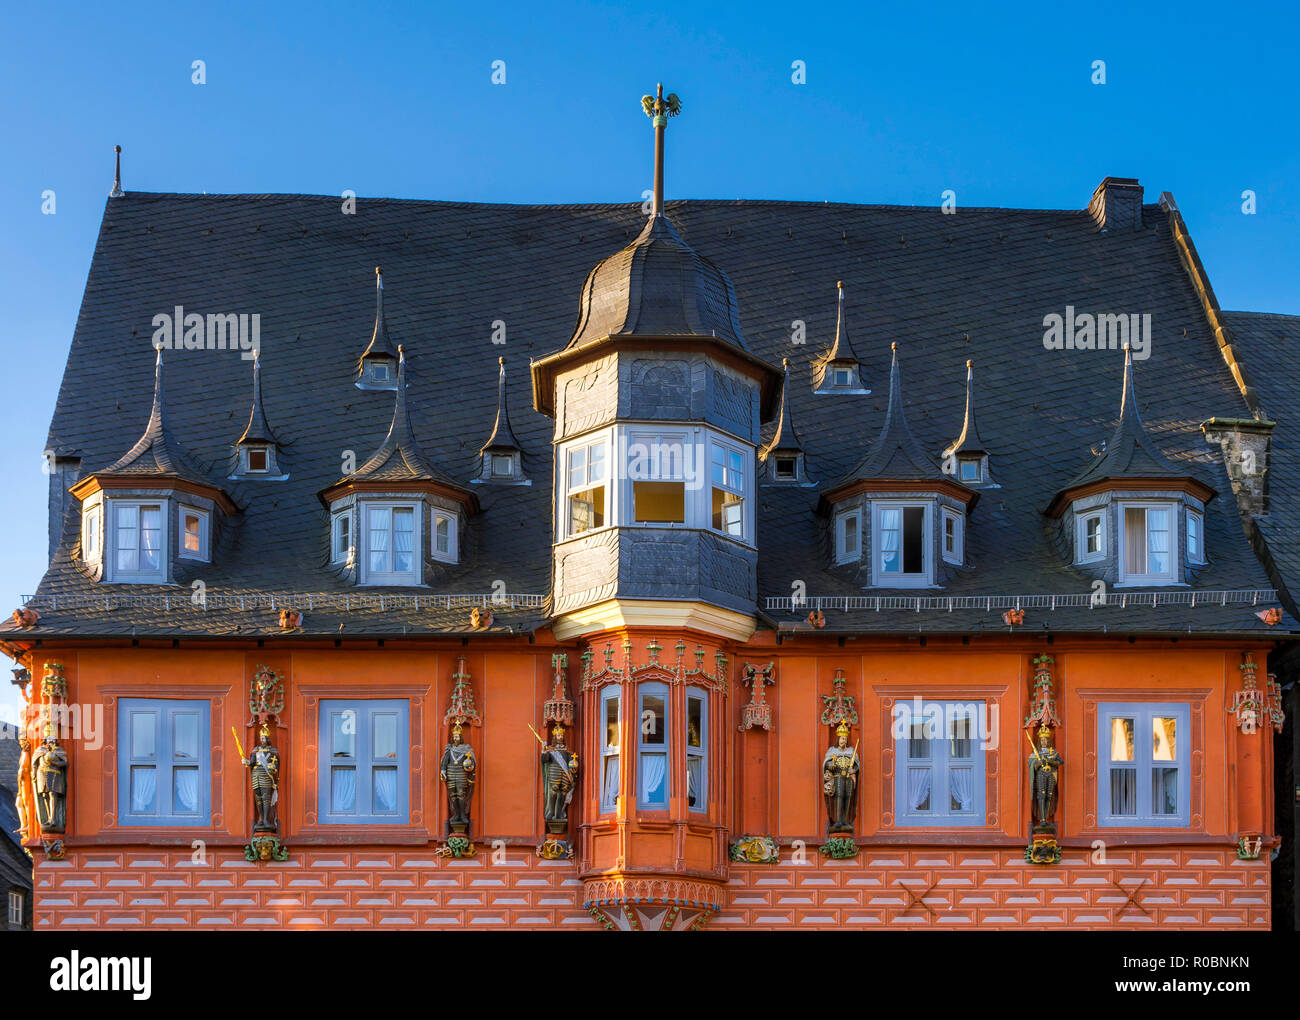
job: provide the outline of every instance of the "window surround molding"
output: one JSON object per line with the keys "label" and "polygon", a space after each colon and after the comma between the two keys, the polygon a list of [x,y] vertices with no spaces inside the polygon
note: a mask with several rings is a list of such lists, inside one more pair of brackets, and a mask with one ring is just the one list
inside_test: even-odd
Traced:
{"label": "window surround molding", "polygon": [[[1117,586],[1143,586],[1176,584],[1183,580],[1183,549],[1179,539],[1181,528],[1178,502],[1174,500],[1124,499],[1115,501],[1115,511],[1118,521],[1116,528],[1116,553],[1118,568]],[[1129,510],[1144,510],[1143,536],[1146,540],[1146,547],[1143,551],[1148,569],[1147,573],[1129,572],[1126,566],[1128,550],[1128,533],[1126,517]],[[1162,572],[1150,572],[1151,543],[1151,511],[1166,512],[1165,543],[1169,570]]]}
{"label": "window surround molding", "polygon": [[[229,476],[231,480],[262,481],[286,481],[290,475],[283,471],[278,464],[278,450],[275,443],[261,442],[245,442],[236,445],[236,461],[234,469]],[[265,457],[265,467],[261,469],[254,468],[251,462],[255,453]]]}
{"label": "window surround molding", "polygon": [[[753,445],[709,426],[640,422],[612,425],[556,444],[555,477],[556,506],[555,539],[557,543],[587,537],[612,528],[695,530],[707,532],[751,549],[756,548],[756,451]],[[682,485],[683,521],[636,521],[635,484],[644,482]],[[603,524],[579,531],[572,530],[571,497],[600,489],[604,500]],[[728,530],[728,517],[722,517],[723,527],[714,527],[714,489],[741,500],[738,523],[740,535]],[[571,480],[570,451],[585,450],[581,478]],[[601,450],[603,476],[593,484],[590,469],[592,448]],[[715,481],[714,453],[722,456],[722,481]],[[740,467],[735,467],[734,457],[739,457]]]}
{"label": "window surround molding", "polygon": [[[321,824],[345,826],[402,826],[410,824],[411,767],[410,701],[402,698],[341,698],[321,698],[319,706],[317,812]],[[387,768],[388,757],[379,758],[374,752],[376,721],[381,716],[395,717],[395,752],[390,761],[395,771],[394,808],[391,813],[375,809],[373,783],[366,789],[361,782],[362,772],[368,772],[372,781],[377,768]],[[352,801],[357,810],[351,815],[333,808],[333,771],[350,767],[353,772]],[[333,742],[336,736],[331,725],[335,718],[342,718],[354,712],[352,731],[354,754],[342,765]]]}
{"label": "window surround molding", "polygon": [[[209,828],[212,823],[212,701],[204,698],[122,698],[117,703],[118,729],[116,775],[118,783],[117,824],[124,828]],[[153,803],[158,804],[158,810],[150,812],[133,808],[133,780],[137,769],[150,769],[153,777]],[[178,764],[182,759],[176,749],[176,719],[191,717],[195,720],[193,757],[184,760],[193,764]],[[187,813],[175,807],[179,797],[175,774],[181,769],[194,771],[194,812]],[[135,737],[142,732],[153,719],[152,753],[136,754]]]}
{"label": "window surround molding", "polygon": [[[935,500],[899,498],[871,500],[871,578],[873,587],[902,588],[934,586],[935,572],[934,555],[936,506]],[[904,555],[906,509],[923,509],[920,538],[923,569],[919,572],[885,572],[882,557],[885,531],[890,530],[884,526],[893,520],[892,513],[898,512],[899,547],[897,551],[901,560]]]}
{"label": "window surround molding", "polygon": [[[987,825],[986,793],[989,779],[986,742],[980,734],[989,717],[987,703],[981,699],[962,697],[958,691],[943,696],[921,699],[922,714],[918,720],[913,711],[914,703],[903,698],[894,704],[896,709],[904,705],[909,726],[902,736],[894,737],[895,773],[894,782],[895,809],[894,824],[901,828],[983,827]],[[926,801],[932,806],[927,810],[912,809],[908,801],[911,770],[929,770]],[[970,770],[969,796],[971,808],[951,808],[951,799],[956,791],[951,770],[965,766]],[[958,715],[964,715],[970,709],[968,735],[970,755],[966,758],[955,756],[951,747]],[[930,754],[922,758],[911,757],[911,728],[918,724],[926,728]],[[938,710],[937,731],[931,735],[931,709]],[[945,798],[949,802],[936,810],[934,802]]]}
{"label": "window surround molding", "polygon": [[[940,510],[940,524],[939,539],[942,559],[946,562],[955,565],[964,564],[964,515],[950,507],[942,506]],[[948,539],[951,525],[952,540],[950,549]]]}
{"label": "window surround molding", "polygon": [[[1203,688],[1162,688],[1157,691],[1107,688],[1080,688],[1075,690],[1082,737],[1085,774],[1092,773],[1083,786],[1082,823],[1076,835],[1082,838],[1106,838],[1118,832],[1165,832],[1172,827],[1190,834],[1206,834],[1205,796],[1207,741],[1206,710],[1213,691]],[[1172,705],[1184,706],[1189,710],[1187,718],[1189,783],[1186,800],[1187,820],[1176,825],[1134,824],[1108,824],[1102,820],[1099,785],[1104,772],[1106,748],[1100,738],[1102,704],[1119,704],[1151,709]]]}
{"label": "window surround molding", "polygon": [[[361,586],[420,586],[423,580],[422,558],[423,542],[424,502],[417,498],[377,498],[359,500],[357,505],[360,524],[358,531],[358,560]],[[398,519],[410,521],[411,550],[397,550]],[[397,558],[399,554],[409,554],[411,566],[409,570],[397,570]],[[375,553],[382,554],[389,569],[375,569]],[[377,527],[378,516],[387,514],[387,529]],[[377,542],[380,532],[386,537],[381,548],[372,548],[372,542]]]}
{"label": "window surround molding", "polygon": [[[430,511],[430,558],[437,561],[452,564],[459,563],[459,545],[460,513],[456,511],[433,505]],[[444,548],[444,534],[446,539]],[[442,529],[445,522],[445,531]]]}
{"label": "window surround molding", "polygon": [[[1187,702],[1163,701],[1141,702],[1106,701],[1097,703],[1097,768],[1096,772],[1097,824],[1100,828],[1187,828],[1189,824],[1192,762],[1191,704]],[[1176,813],[1161,814],[1154,810],[1153,771],[1159,767],[1174,769],[1176,776],[1175,798],[1178,809]],[[1110,777],[1121,768],[1134,771],[1136,803],[1132,814],[1118,814],[1112,800]],[[1112,761],[1109,735],[1113,720],[1131,718],[1134,725],[1133,757],[1117,764]],[[1156,717],[1174,718],[1174,759],[1156,759],[1149,742]]]}
{"label": "window surround molding", "polygon": [[836,564],[850,563],[858,561],[862,554],[862,522],[865,515],[864,508],[859,504],[836,512],[833,518],[835,558]]}
{"label": "window surround molding", "polygon": [[[210,530],[211,516],[210,511],[184,503],[180,503],[177,510],[177,553],[178,557],[204,563],[211,562],[211,545]],[[190,534],[187,518],[192,516],[197,518],[197,530],[196,534],[198,549],[189,551],[186,546]]]}
{"label": "window surround molding", "polygon": [[1199,567],[1207,564],[1205,549],[1205,512],[1187,506],[1185,514],[1184,546],[1186,550],[1186,559],[1189,567]]}

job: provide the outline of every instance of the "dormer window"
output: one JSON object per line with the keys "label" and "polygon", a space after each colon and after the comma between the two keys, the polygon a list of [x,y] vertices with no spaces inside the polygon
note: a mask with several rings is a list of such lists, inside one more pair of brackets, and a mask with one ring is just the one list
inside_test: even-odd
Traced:
{"label": "dormer window", "polygon": [[926,503],[909,503],[890,501],[881,501],[874,504],[873,541],[874,556],[873,583],[878,586],[891,587],[925,586],[932,583],[932,568],[928,537],[930,533],[930,505]]}
{"label": "dormer window", "polygon": [[102,542],[102,505],[96,504],[85,508],[82,517],[82,558],[88,562],[98,562],[101,556]]}
{"label": "dormer window", "polygon": [[1120,534],[1120,583],[1135,584],[1168,583],[1176,579],[1171,547],[1171,537],[1176,509],[1174,504],[1146,504],[1120,503],[1119,509],[1122,526]]}
{"label": "dormer window", "polygon": [[964,557],[964,519],[957,511],[947,507],[941,509],[942,531],[942,555],[946,563],[962,564]]}
{"label": "dormer window", "polygon": [[183,505],[179,508],[179,541],[178,556],[207,562],[209,558],[209,515],[206,511]]}
{"label": "dormer window", "polygon": [[1187,559],[1190,564],[1200,565],[1206,562],[1204,550],[1204,524],[1203,515],[1197,511],[1189,509],[1186,512],[1186,537]]}
{"label": "dormer window", "polygon": [[861,510],[857,508],[837,514],[835,520],[836,563],[840,563],[856,561],[860,557],[861,535]]}
{"label": "dormer window", "polygon": [[1079,514],[1076,518],[1076,562],[1083,563],[1104,559],[1106,555],[1105,512],[1101,510]]}
{"label": "dormer window", "polygon": [[265,473],[268,469],[268,454],[265,447],[258,447],[254,448],[248,448],[244,451],[245,455],[245,469],[251,473]]}
{"label": "dormer window", "polygon": [[352,559],[353,553],[351,524],[352,520],[352,512],[349,508],[331,515],[331,563],[346,563]]}
{"label": "dormer window", "polygon": [[381,362],[373,361],[368,364],[368,375],[371,381],[378,382],[387,382],[389,378],[389,369],[387,364]]}
{"label": "dormer window", "polygon": [[958,460],[958,479],[965,483],[977,483],[983,481],[983,464],[984,458],[980,456],[960,456]]}
{"label": "dormer window", "polygon": [[453,563],[458,562],[458,515],[450,511],[435,509],[432,514],[431,532],[432,538],[432,558],[439,561]]}
{"label": "dormer window", "polygon": [[608,438],[603,436],[598,439],[571,446],[561,455],[565,466],[565,479],[567,514],[567,537],[572,537],[604,526],[606,522],[607,493],[606,450]]}
{"label": "dormer window", "polygon": [[371,585],[414,585],[420,583],[419,563],[420,555],[417,504],[364,503],[362,543],[366,553],[363,559],[364,571],[361,583]]}
{"label": "dormer window", "polygon": [[490,472],[493,478],[508,478],[514,475],[514,457],[509,454],[490,454]]}
{"label": "dormer window", "polygon": [[844,388],[850,387],[853,383],[853,378],[854,374],[851,368],[840,366],[833,369],[832,377],[834,386]]}
{"label": "dormer window", "polygon": [[164,583],[166,579],[166,563],[164,553],[167,541],[165,503],[112,500],[110,504],[111,514],[111,563],[109,580],[115,582],[149,582]]}
{"label": "dormer window", "polygon": [[798,480],[798,454],[786,454],[775,456],[773,471],[776,479],[786,481]]}

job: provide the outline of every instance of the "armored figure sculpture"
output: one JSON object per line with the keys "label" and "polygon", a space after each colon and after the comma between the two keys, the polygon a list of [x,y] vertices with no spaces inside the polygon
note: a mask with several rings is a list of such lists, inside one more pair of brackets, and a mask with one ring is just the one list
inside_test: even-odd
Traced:
{"label": "armored figure sculpture", "polygon": [[42,830],[49,833],[61,833],[65,831],[68,756],[51,735],[45,738],[32,757],[37,820]]}
{"label": "armored figure sculpture", "polygon": [[449,808],[449,826],[451,833],[468,834],[470,819],[470,805],[476,774],[476,761],[472,749],[462,740],[462,726],[458,721],[452,728],[451,742],[445,746],[440,766],[440,778],[446,784]]}
{"label": "armored figure sculpture", "polygon": [[853,832],[856,801],[857,778],[860,770],[860,763],[855,748],[848,748],[849,725],[842,721],[836,729],[837,743],[826,751],[823,762],[823,792],[826,798],[828,814],[828,834]]}
{"label": "armored figure sculpture", "polygon": [[276,815],[276,807],[278,800],[278,771],[279,761],[277,749],[269,743],[269,729],[264,723],[260,729],[259,742],[242,762],[250,769],[252,786],[257,810],[257,818],[254,824],[254,832],[278,832],[278,821]]}
{"label": "armored figure sculpture", "polygon": [[557,723],[552,730],[552,743],[544,746],[541,753],[543,783],[544,815],[549,833],[562,833],[568,830],[568,809],[574,794],[579,766],[577,755],[566,748],[564,727]]}
{"label": "armored figure sculpture", "polygon": [[1058,798],[1059,775],[1063,762],[1062,756],[1053,745],[1053,731],[1045,724],[1037,731],[1038,745],[1028,760],[1031,785],[1031,802],[1033,825],[1032,833],[1056,834],[1056,826],[1054,819]]}

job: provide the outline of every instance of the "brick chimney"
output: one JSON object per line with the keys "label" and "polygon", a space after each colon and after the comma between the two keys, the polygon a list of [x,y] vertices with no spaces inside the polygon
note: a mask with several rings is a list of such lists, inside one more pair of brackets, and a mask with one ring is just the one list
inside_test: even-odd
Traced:
{"label": "brick chimney", "polygon": [[1143,189],[1137,179],[1107,177],[1098,186],[1092,196],[1087,209],[1100,230],[1136,230],[1142,226],[1142,211]]}

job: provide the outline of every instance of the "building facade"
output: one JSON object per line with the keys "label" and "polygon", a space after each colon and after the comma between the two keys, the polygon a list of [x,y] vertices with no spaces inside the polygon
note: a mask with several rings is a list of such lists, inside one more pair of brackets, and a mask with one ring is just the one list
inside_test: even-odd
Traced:
{"label": "building facade", "polygon": [[1283,697],[1269,666],[1300,628],[1256,522],[1267,517],[1271,422],[1219,314],[1172,198],[1146,206],[1136,180],[1107,178],[1084,211],[937,210],[763,202],[663,202],[664,133],[680,102],[661,93],[643,100],[657,138],[653,206],[491,206],[303,197],[140,195],[113,189],[50,433],[50,571],[0,635],[29,676],[20,824],[35,862],[35,927],[755,929],[806,928],[1268,928],[1272,922],[1276,752]]}

